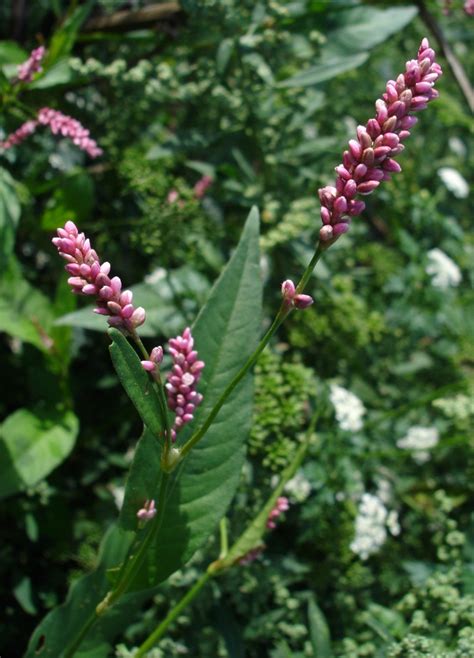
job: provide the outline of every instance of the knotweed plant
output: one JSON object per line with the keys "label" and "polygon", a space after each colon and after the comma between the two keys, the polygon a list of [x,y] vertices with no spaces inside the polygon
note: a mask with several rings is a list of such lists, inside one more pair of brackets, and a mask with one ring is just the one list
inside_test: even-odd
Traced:
{"label": "knotweed plant", "polygon": [[[135,658],[145,655],[210,578],[238,564],[239,568],[257,558],[265,548],[263,539],[291,510],[283,493],[286,483],[294,477],[314,436],[315,415],[307,434],[256,518],[229,548],[224,515],[237,486],[244,455],[243,446],[251,421],[251,370],[281,324],[294,312],[311,312],[312,299],[304,290],[321,255],[350,228],[351,219],[363,212],[365,204],[359,197],[369,195],[401,169],[398,159],[421,113],[438,94],[434,86],[442,71],[426,38],[422,40],[416,58],[408,61],[404,72],[387,82],[383,95],[375,102],[375,116],[359,127],[336,168],[336,182],[319,190],[322,225],[313,256],[297,284],[288,278],[281,285],[281,305],[264,335],[259,339],[261,292],[258,246],[258,212],[251,212],[236,251],[214,287],[195,323],[164,344],[148,350],[139,334],[146,321],[146,309],[135,304],[131,291],[124,289],[120,278],[111,274],[111,264],[101,259],[87,236],[69,219],[58,230],[52,242],[65,262],[71,293],[92,298],[96,312],[109,324],[110,354],[119,378],[144,423],[144,431],[136,449],[126,487],[125,498],[118,525],[105,538],[97,571],[76,584],[66,604],[51,613],[35,632],[29,648],[46,656],[68,658],[93,648],[96,638],[116,635],[134,604],[137,608],[152,589],[188,561],[220,522],[221,552],[187,594],[136,652]],[[4,149],[17,144],[41,124],[68,138],[94,158],[101,151],[78,122],[52,109],[42,108],[36,117],[3,142]],[[388,511],[367,495],[363,500],[352,550],[366,558],[385,539]],[[337,402],[337,420],[341,427],[354,430],[361,426],[365,407],[349,391],[334,385],[331,394]],[[25,82],[40,69],[38,56],[33,54],[19,74]],[[213,180],[205,176],[195,188],[196,197],[201,197]],[[374,537],[367,543],[368,526]]]}

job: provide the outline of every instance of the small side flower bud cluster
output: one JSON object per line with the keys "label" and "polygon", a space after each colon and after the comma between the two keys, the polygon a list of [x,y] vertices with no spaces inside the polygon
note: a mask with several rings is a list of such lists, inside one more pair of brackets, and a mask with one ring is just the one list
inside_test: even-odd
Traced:
{"label": "small side flower bud cluster", "polygon": [[197,351],[193,350],[194,340],[189,327],[184,330],[183,334],[169,341],[169,350],[174,364],[168,376],[166,385],[169,408],[176,414],[172,431],[172,440],[175,441],[177,432],[193,419],[194,410],[202,402],[202,395],[195,390],[205,364],[199,360]]}
{"label": "small side flower bud cluster", "polygon": [[90,131],[82,126],[80,122],[73,118],[58,111],[45,107],[40,110],[38,114],[38,121],[41,125],[45,125],[49,126],[53,134],[60,134],[64,137],[71,139],[74,144],[93,158],[100,156],[102,151],[94,140],[90,138]]}
{"label": "small side flower bud cluster", "polygon": [[356,195],[370,195],[383,181],[390,180],[393,173],[401,172],[401,168],[394,158],[404,150],[403,142],[410,134],[410,129],[417,123],[417,118],[409,114],[425,109],[430,101],[438,97],[438,91],[433,88],[435,83],[442,73],[440,65],[435,62],[435,52],[430,48],[428,39],[424,38],[421,43],[416,60],[411,60],[406,63],[406,72],[398,76],[396,80],[389,80],[382,98],[375,101],[376,116],[368,121],[366,125],[357,127],[357,139],[349,141],[349,149],[343,153],[343,163],[336,167],[337,177],[335,187],[327,186],[319,190],[323,226],[320,231],[320,241],[327,246],[333,242],[342,234],[348,231],[351,218],[361,213],[365,207],[364,202],[355,199]]}
{"label": "small side flower bud cluster", "polygon": [[304,294],[296,294],[296,288],[294,283],[290,280],[285,280],[281,286],[281,290],[282,294],[285,304],[289,307],[294,307],[300,310],[302,310],[313,304],[314,300],[311,296]]}
{"label": "small side flower bud cluster", "polygon": [[137,518],[142,521],[146,522],[154,518],[157,512],[155,505],[155,500],[147,500],[144,504],[143,508],[139,509],[137,513]]}
{"label": "small side flower bud cluster", "polygon": [[266,525],[268,529],[275,529],[276,525],[275,521],[281,514],[289,509],[289,502],[288,498],[282,496],[277,499],[275,506],[269,514]]}
{"label": "small side flower bud cluster", "polygon": [[68,221],[63,228],[57,229],[57,236],[52,241],[57,248],[59,253],[68,263],[65,267],[66,271],[72,275],[68,280],[73,293],[96,297],[97,306],[93,312],[109,317],[108,321],[109,325],[126,331],[132,331],[145,322],[146,314],[142,307],[135,308],[132,303],[133,293],[128,290],[122,291],[122,283],[119,277],[108,278],[111,266],[108,262],[101,263],[95,250],[91,248],[90,240],[85,237],[84,233],[79,233],[77,227],[72,221]]}
{"label": "small side flower bud cluster", "polygon": [[145,360],[141,361],[141,364],[144,369],[149,372],[155,372],[158,365],[160,365],[163,359],[163,349],[160,345],[152,349],[149,360]]}
{"label": "small side flower bud cluster", "polygon": [[21,143],[26,139],[32,134],[34,133],[38,125],[37,121],[30,120],[21,125],[18,129],[7,137],[5,141],[0,142],[0,148],[7,150]]}
{"label": "small side flower bud cluster", "polygon": [[17,78],[14,82],[18,81],[27,83],[31,81],[34,74],[42,70],[41,64],[46,52],[44,47],[40,46],[32,51],[29,58],[25,62],[18,66]]}
{"label": "small side flower bud cluster", "polygon": [[261,544],[261,545],[249,550],[246,554],[237,560],[238,565],[246,566],[253,562],[262,554],[265,549],[265,545]]}

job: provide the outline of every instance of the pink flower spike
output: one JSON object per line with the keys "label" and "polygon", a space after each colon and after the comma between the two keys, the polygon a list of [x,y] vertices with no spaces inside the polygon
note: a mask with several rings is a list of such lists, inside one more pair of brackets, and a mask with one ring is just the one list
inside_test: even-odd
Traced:
{"label": "pink flower spike", "polygon": [[42,71],[42,61],[46,52],[44,47],[40,46],[32,51],[29,58],[25,62],[18,66],[18,71],[16,80],[13,82],[21,82],[26,83],[31,81],[35,73]]}
{"label": "pink flower spike", "polygon": [[68,262],[65,268],[72,276],[68,278],[68,282],[71,287],[73,293],[96,297],[97,306],[93,312],[109,317],[108,324],[125,332],[133,333],[137,327],[144,323],[146,317],[145,310],[141,307],[135,308],[132,304],[132,293],[128,291],[122,291],[122,284],[119,277],[109,278],[110,264],[106,262],[101,264],[98,256],[83,233],[79,233],[77,226],[71,221],[67,221],[64,227],[57,230],[57,236],[51,240],[58,250],[60,256]]}
{"label": "pink flower spike", "polygon": [[197,352],[193,349],[194,343],[190,328],[186,328],[181,336],[169,340],[169,350],[174,364],[171,371],[168,375],[166,386],[169,409],[175,412],[175,420],[172,429],[172,440],[175,441],[177,432],[186,424],[192,421],[195,408],[202,402],[202,396],[195,391],[205,362],[197,360]]}
{"label": "pink flower spike", "polygon": [[35,132],[39,122],[30,120],[21,125],[18,129],[7,137],[4,141],[0,142],[0,148],[6,150],[7,150],[21,143],[31,135]]}
{"label": "pink flower spike", "polygon": [[289,503],[288,498],[283,496],[278,498],[273,509],[269,513],[266,525],[268,529],[274,529],[276,526],[275,519],[279,517],[281,514],[289,509]]}
{"label": "pink flower spike", "polygon": [[323,225],[320,231],[320,246],[326,248],[333,244],[340,235],[349,229],[349,217],[359,215],[365,207],[364,203],[353,198],[358,194],[366,195],[371,193],[379,186],[381,181],[390,179],[390,174],[401,172],[401,167],[394,159],[405,147],[400,143],[410,135],[410,130],[418,120],[412,114],[426,108],[428,103],[438,97],[438,92],[433,86],[442,73],[442,69],[435,61],[435,53],[430,47],[428,39],[424,38],[420,45],[416,59],[406,62],[405,73],[398,75],[396,79],[387,81],[384,95],[375,102],[375,118],[371,118],[365,126],[357,126],[357,139],[349,140],[349,150],[343,152],[343,164],[336,166],[337,177],[334,187],[327,186],[318,190],[321,203],[321,217]]}
{"label": "pink flower spike", "polygon": [[102,155],[102,151],[94,140],[89,137],[89,131],[84,128],[77,120],[60,112],[44,106],[38,113],[38,122],[42,125],[48,126],[53,134],[59,134],[70,139],[73,143],[88,154],[92,159]]}
{"label": "pink flower spike", "polygon": [[195,184],[194,189],[194,194],[195,198],[200,199],[204,197],[206,193],[208,188],[213,184],[213,180],[211,176],[205,175]]}
{"label": "pink flower spike", "polygon": [[141,521],[146,522],[154,518],[157,512],[155,505],[154,499],[145,501],[143,508],[139,509],[137,513],[137,518]]}

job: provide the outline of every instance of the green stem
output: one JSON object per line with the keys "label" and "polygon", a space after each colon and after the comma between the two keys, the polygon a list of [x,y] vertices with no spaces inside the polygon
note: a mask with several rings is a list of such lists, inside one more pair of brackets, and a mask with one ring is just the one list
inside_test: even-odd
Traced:
{"label": "green stem", "polygon": [[220,551],[219,558],[223,558],[227,555],[228,551],[228,538],[227,521],[226,517],[223,517],[220,522]]}
{"label": "green stem", "polygon": [[102,612],[115,602],[125,593],[135,577],[140,570],[146,557],[148,549],[156,537],[161,527],[165,512],[167,491],[169,483],[169,474],[162,472],[160,488],[158,495],[158,511],[150,529],[150,532],[146,535],[135,556],[130,559],[129,563],[124,570],[122,578],[114,590],[108,594],[102,603],[98,607]]}
{"label": "green stem", "polygon": [[212,576],[212,574],[206,571],[185,595],[149,637],[145,641],[134,655],[134,658],[141,658],[159,641],[173,621],[177,618],[182,611],[197,595]]}
{"label": "green stem", "polygon": [[[190,451],[203,437],[209,428],[227,399],[236,387],[254,365],[274,334],[289,314],[291,309],[283,303],[269,328],[254,351],[228,385],[212,409],[201,427],[184,445],[181,450],[181,458],[184,458]],[[301,293],[307,284],[312,273],[323,252],[319,244],[310,262],[304,272],[296,288],[296,293]]]}

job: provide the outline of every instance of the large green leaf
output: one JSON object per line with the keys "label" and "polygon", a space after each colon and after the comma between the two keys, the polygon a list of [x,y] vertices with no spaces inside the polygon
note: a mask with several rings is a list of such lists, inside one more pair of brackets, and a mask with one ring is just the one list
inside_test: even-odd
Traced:
{"label": "large green leaf", "polygon": [[321,62],[289,78],[278,83],[277,87],[302,87],[311,86],[323,81],[333,78],[342,73],[355,68],[364,63],[368,57],[368,53],[363,52],[348,58],[344,55],[336,56]]}
{"label": "large green leaf", "polygon": [[332,30],[327,36],[327,40],[322,50],[322,55],[324,59],[368,51],[384,41],[407,25],[417,15],[417,8],[413,6],[379,8],[363,5],[337,12],[338,27]]}
{"label": "large green leaf", "polygon": [[[229,504],[237,487],[244,456],[244,442],[250,427],[252,402],[252,381],[249,375],[237,388],[223,407],[206,435],[190,454],[173,478],[172,491],[158,539],[149,560],[150,570],[142,573],[136,587],[150,587],[163,580],[187,561],[195,551],[210,535]],[[261,299],[261,282],[259,270],[258,231],[258,214],[255,208],[250,214],[239,245],[212,291],[208,301],[193,327],[196,348],[206,364],[199,389],[205,397],[190,430],[184,434],[183,441],[208,414],[227,385],[256,346],[260,325]],[[122,517],[122,526],[128,530],[136,526],[136,502],[126,495]],[[127,487],[136,487],[143,479],[143,471],[133,464]],[[141,450],[155,451],[155,458],[148,461],[155,465],[157,448],[144,438],[137,449],[136,459],[140,458]],[[143,490],[144,499],[151,492]]]}
{"label": "large green leaf", "polygon": [[13,251],[15,240],[16,229],[20,216],[21,209],[15,189],[15,183],[8,171],[0,166],[0,268],[4,270],[8,259]]}
{"label": "large green leaf", "polygon": [[[136,586],[149,587],[164,579],[183,564],[212,533],[231,500],[238,483],[244,456],[244,443],[251,421],[252,381],[250,375],[241,382],[202,441],[189,455],[179,473],[175,475],[168,506],[156,547],[151,551],[149,564],[152,568]],[[256,345],[260,327],[261,295],[258,243],[258,213],[254,209],[250,215],[240,243],[215,286],[193,329],[197,347],[206,364],[199,389],[206,396],[193,424],[194,429],[207,414],[224,388]],[[74,638],[110,587],[106,574],[107,569],[115,567],[124,559],[136,526],[137,503],[153,495],[159,475],[159,444],[149,433],[145,433],[138,445],[127,485],[120,530],[115,529],[105,540],[98,570],[75,583],[65,604],[51,612],[37,628],[30,642],[26,658],[60,658],[65,646]],[[125,596],[106,612],[83,643],[77,657],[105,658],[112,654],[107,642],[123,630],[124,624],[153,590],[148,589]],[[41,653],[35,653],[38,646],[42,646]]]}
{"label": "large green leaf", "polygon": [[331,648],[331,642],[329,629],[324,615],[315,601],[314,597],[311,597],[308,603],[308,615],[311,644],[314,654],[319,658],[331,658],[333,655]]}
{"label": "large green leaf", "polygon": [[0,450],[2,454],[0,461],[0,498],[6,497],[35,484],[45,477],[64,460],[73,448],[78,430],[78,422],[76,416],[70,411],[63,413],[54,412],[44,413],[34,413],[26,409],[20,409],[9,416],[0,426]]}
{"label": "large green leaf", "polygon": [[43,351],[49,352],[51,345],[51,337],[49,332],[53,321],[52,303],[39,291],[32,286],[23,278],[19,264],[12,258],[9,263],[7,270],[2,272],[2,276],[0,280],[0,330],[31,344]]}

